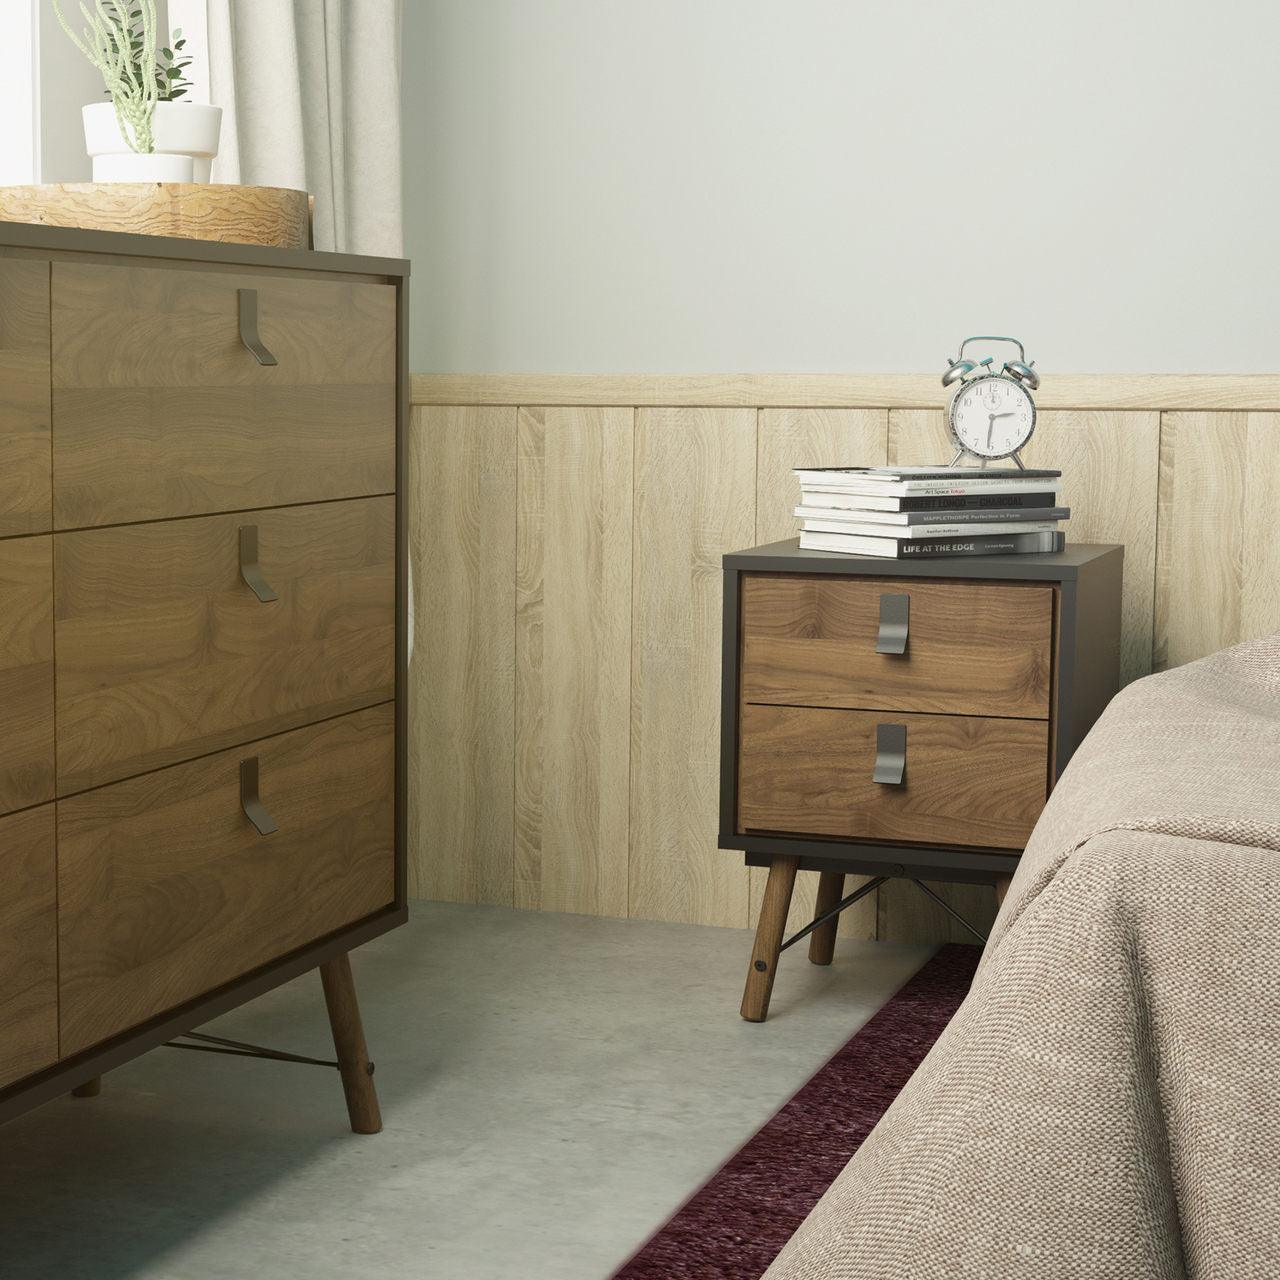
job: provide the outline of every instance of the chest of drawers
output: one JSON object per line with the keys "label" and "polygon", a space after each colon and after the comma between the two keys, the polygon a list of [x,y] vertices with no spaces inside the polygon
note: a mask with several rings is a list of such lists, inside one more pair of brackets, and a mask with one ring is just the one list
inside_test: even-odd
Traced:
{"label": "chest of drawers", "polygon": [[346,953],[406,919],[404,829],[406,617],[405,507],[407,264],[395,261],[0,224],[0,1121],[68,1090],[311,968],[320,968],[353,1127],[372,1132],[379,1119]]}
{"label": "chest of drawers", "polygon": [[[904,562],[801,551],[793,540],[725,557],[720,848],[745,851],[748,864],[770,867],[742,1011],[748,1021],[765,1019],[795,876],[801,870],[820,872],[819,917],[840,905],[847,873],[886,877],[1006,884],[1055,781],[1118,685],[1122,547],[1079,544],[1060,554]],[[811,932],[810,959],[829,964],[837,917],[832,915]]]}

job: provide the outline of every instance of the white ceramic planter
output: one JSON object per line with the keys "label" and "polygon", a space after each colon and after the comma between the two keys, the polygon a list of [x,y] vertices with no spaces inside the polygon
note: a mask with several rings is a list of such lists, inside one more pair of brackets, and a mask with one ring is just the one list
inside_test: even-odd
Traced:
{"label": "white ceramic planter", "polygon": [[179,101],[157,103],[153,120],[154,152],[145,154],[134,152],[120,132],[113,105],[109,102],[91,104],[83,108],[86,149],[93,162],[93,181],[98,182],[126,181],[209,182],[211,162],[218,150],[222,108],[209,105]]}
{"label": "white ceramic planter", "polygon": [[191,156],[158,153],[139,154],[130,152],[94,156],[92,175],[94,183],[193,183],[195,179],[195,162]]}

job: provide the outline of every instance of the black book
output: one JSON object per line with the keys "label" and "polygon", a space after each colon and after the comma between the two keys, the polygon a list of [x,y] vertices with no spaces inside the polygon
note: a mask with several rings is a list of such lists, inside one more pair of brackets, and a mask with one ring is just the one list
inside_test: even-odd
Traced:
{"label": "black book", "polygon": [[840,485],[845,484],[874,483],[878,485],[895,483],[918,484],[930,481],[944,481],[949,484],[964,484],[972,481],[989,482],[1007,480],[1056,479],[1063,473],[1058,469],[1031,469],[1023,467],[988,467],[972,466],[954,467],[944,466],[794,468],[794,472],[803,483]]}
{"label": "black book", "polygon": [[[939,496],[911,496],[901,497],[887,496],[872,500],[860,497],[858,505],[881,510],[909,512],[928,511],[955,511],[993,509],[1029,509],[1052,508],[1058,506],[1060,495],[1056,489],[1038,492],[1016,493],[1005,492],[986,494]],[[805,500],[817,502],[817,498]]]}
{"label": "black book", "polygon": [[1027,533],[1014,535],[988,535],[965,538],[924,539],[916,540],[891,537],[878,537],[805,531],[800,534],[800,549],[901,559],[942,558],[1005,554],[1053,553],[1062,551],[1065,546],[1065,535],[1060,532]]}

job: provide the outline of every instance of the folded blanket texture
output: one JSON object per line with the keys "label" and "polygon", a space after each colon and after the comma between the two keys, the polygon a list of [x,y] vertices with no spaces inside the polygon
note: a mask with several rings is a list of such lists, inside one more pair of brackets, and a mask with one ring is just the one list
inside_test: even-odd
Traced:
{"label": "folded blanket texture", "polygon": [[768,1280],[1148,1280],[1274,1280],[1280,1268],[1280,642],[1280,633],[1132,684],[1113,701],[1064,773],[1031,839],[967,1000],[902,1094],[767,1273]]}

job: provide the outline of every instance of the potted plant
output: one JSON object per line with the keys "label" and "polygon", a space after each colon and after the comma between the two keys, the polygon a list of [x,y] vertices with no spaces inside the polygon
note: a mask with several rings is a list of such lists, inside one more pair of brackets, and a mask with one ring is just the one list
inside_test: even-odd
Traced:
{"label": "potted plant", "polygon": [[68,24],[58,0],[52,0],[60,25],[79,50],[101,72],[110,101],[83,107],[86,148],[93,162],[94,182],[209,182],[211,161],[217,153],[222,111],[220,107],[181,101],[191,84],[183,76],[192,59],[182,56],[185,43],[180,30],[174,30],[169,47],[158,45],[156,0],[81,0],[80,11],[86,25],[80,35]]}

